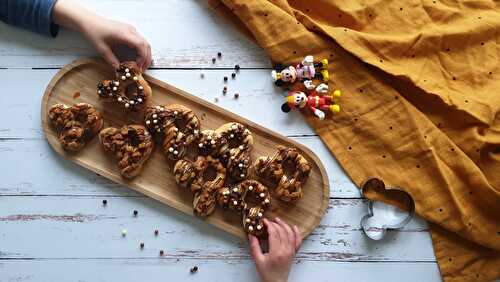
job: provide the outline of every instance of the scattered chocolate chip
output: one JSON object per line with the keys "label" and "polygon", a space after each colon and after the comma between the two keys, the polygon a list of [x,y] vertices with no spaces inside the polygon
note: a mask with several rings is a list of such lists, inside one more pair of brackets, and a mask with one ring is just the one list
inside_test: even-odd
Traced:
{"label": "scattered chocolate chip", "polygon": [[103,205],[107,205],[107,200],[103,200],[102,203]]}
{"label": "scattered chocolate chip", "polygon": [[217,103],[219,100],[217,97],[213,99],[215,100],[214,101]]}
{"label": "scattered chocolate chip", "polygon": [[217,55],[219,58],[223,55],[222,54],[221,52],[218,52]]}
{"label": "scattered chocolate chip", "polygon": [[239,98],[239,94],[237,93],[235,93],[234,96],[235,99],[238,99]]}
{"label": "scattered chocolate chip", "polygon": [[225,83],[226,82],[228,81],[228,77],[226,76],[225,75],[223,79]]}
{"label": "scattered chocolate chip", "polygon": [[216,62],[216,58],[212,58],[212,63],[215,63]]}
{"label": "scattered chocolate chip", "polygon": [[233,72],[231,75],[232,78],[234,79],[236,77],[236,73]]}
{"label": "scattered chocolate chip", "polygon": [[136,210],[133,211],[134,216],[137,216],[138,215],[138,211]]}
{"label": "scattered chocolate chip", "polygon": [[190,271],[192,273],[196,273],[198,271],[198,267],[196,266],[195,266],[191,268]]}
{"label": "scattered chocolate chip", "polygon": [[158,236],[159,232],[158,230],[155,230],[154,233],[155,236]]}
{"label": "scattered chocolate chip", "polygon": [[141,242],[140,244],[140,248],[143,249],[144,247],[144,242]]}
{"label": "scattered chocolate chip", "polygon": [[238,71],[240,70],[240,67],[237,63],[234,68],[237,72]]}
{"label": "scattered chocolate chip", "polygon": [[164,251],[162,250],[159,251],[160,256],[164,256]]}

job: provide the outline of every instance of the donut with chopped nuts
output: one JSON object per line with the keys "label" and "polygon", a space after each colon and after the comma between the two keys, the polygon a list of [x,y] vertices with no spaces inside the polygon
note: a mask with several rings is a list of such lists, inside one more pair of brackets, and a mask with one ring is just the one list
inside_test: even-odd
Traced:
{"label": "donut with chopped nuts", "polygon": [[208,216],[214,212],[216,205],[216,199],[213,191],[203,189],[195,193],[193,200],[193,213],[197,216],[201,217],[205,217]]}
{"label": "donut with chopped nuts", "polygon": [[126,178],[135,178],[141,171],[143,166],[150,156],[154,148],[154,143],[151,136],[145,127],[138,125],[127,125],[120,128],[111,127],[101,130],[99,137],[101,143],[105,151],[113,153],[117,159],[121,175]]}
{"label": "donut with chopped nuts", "polygon": [[152,97],[152,90],[148,83],[144,78],[141,71],[135,62],[131,61],[128,61],[121,63],[116,71],[116,76],[114,80],[105,80],[97,84],[97,93],[99,97],[105,101],[116,102],[121,104],[126,110],[135,111],[142,109],[146,104],[146,102]]}
{"label": "donut with chopped nuts", "polygon": [[265,211],[261,206],[255,206],[245,210],[242,218],[244,231],[248,233],[259,237],[264,235],[266,231],[265,226],[263,222],[263,215]]}
{"label": "donut with chopped nuts", "polygon": [[255,173],[260,177],[270,181],[276,183],[277,185],[274,191],[275,196],[280,199],[287,202],[295,202],[303,196],[302,188],[307,180],[311,170],[310,164],[296,148],[290,148],[280,145],[275,155],[271,157],[267,156],[258,158],[254,165]]}
{"label": "donut with chopped nuts", "polygon": [[165,111],[169,111],[173,116],[173,122],[166,125],[164,129],[165,131],[162,146],[167,159],[175,161],[181,159],[185,154],[189,145],[199,139],[200,133],[200,122],[198,118],[191,109],[181,105],[174,104],[163,107]]}
{"label": "donut with chopped nuts", "polygon": [[101,115],[92,105],[85,103],[79,103],[70,107],[63,104],[57,104],[49,108],[48,117],[52,124],[59,133],[59,141],[64,149],[70,151],[80,151],[99,131],[103,125],[103,120]]}

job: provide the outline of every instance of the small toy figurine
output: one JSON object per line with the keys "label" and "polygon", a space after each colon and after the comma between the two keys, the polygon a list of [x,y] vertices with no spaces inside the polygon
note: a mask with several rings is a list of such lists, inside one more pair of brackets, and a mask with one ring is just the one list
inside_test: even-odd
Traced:
{"label": "small toy figurine", "polygon": [[304,86],[309,90],[313,90],[315,86],[312,82],[313,79],[317,79],[321,80],[326,83],[327,83],[329,79],[328,64],[328,60],[324,59],[319,62],[314,62],[313,55],[307,55],[303,60],[303,61],[295,66],[288,66],[276,65],[271,74],[277,86],[282,86],[285,82],[289,83],[293,83],[297,81],[303,82]]}
{"label": "small toy figurine", "polygon": [[325,95],[328,91],[328,86],[322,83],[316,87],[316,89],[310,91],[308,96],[307,94],[301,91],[288,91],[287,94],[286,102],[281,106],[281,110],[287,114],[291,109],[299,108],[300,109],[304,108],[308,108],[322,121],[325,117],[325,111],[329,111],[333,113],[338,113],[340,110],[340,106],[334,102],[341,96],[341,90],[335,90],[332,95]]}

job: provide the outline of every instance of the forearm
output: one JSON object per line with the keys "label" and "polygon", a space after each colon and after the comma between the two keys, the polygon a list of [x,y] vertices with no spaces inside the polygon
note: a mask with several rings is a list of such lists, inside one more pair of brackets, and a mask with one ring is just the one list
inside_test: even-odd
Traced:
{"label": "forearm", "polygon": [[52,23],[52,11],[56,0],[0,0],[0,20],[12,25],[50,36],[56,36],[58,29],[57,25]]}
{"label": "forearm", "polygon": [[54,23],[67,28],[77,31],[82,32],[83,28],[91,22],[97,20],[99,16],[74,1],[70,0],[57,0],[54,6],[53,11],[53,19]]}

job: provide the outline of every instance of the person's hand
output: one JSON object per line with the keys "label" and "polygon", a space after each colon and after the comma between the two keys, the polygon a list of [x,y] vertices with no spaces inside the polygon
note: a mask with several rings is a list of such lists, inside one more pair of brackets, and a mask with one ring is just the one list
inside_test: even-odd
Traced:
{"label": "person's hand", "polygon": [[89,11],[74,1],[68,0],[58,0],[54,7],[52,16],[54,22],[62,26],[81,32],[103,58],[111,65],[117,69],[120,63],[113,51],[113,47],[122,44],[136,50],[138,56],[136,60],[138,65],[143,71],[149,67],[151,63],[151,49],[149,44],[144,37],[140,35],[134,27],[128,24],[106,19],[95,14]]}
{"label": "person's hand", "polygon": [[267,229],[268,237],[269,253],[263,253],[258,240],[255,236],[249,235],[250,246],[251,254],[255,261],[257,271],[262,282],[285,282],[287,281],[294,255],[300,247],[302,240],[297,226],[290,227],[290,226],[278,218],[273,221],[263,219]]}
{"label": "person's hand", "polygon": [[136,50],[138,56],[136,61],[138,66],[144,71],[151,65],[151,49],[149,44],[142,35],[140,35],[134,27],[128,24],[102,18],[98,18],[91,21],[81,29],[82,33],[104,59],[115,68],[118,68],[120,62],[115,55],[112,48],[117,45],[122,44]]}

